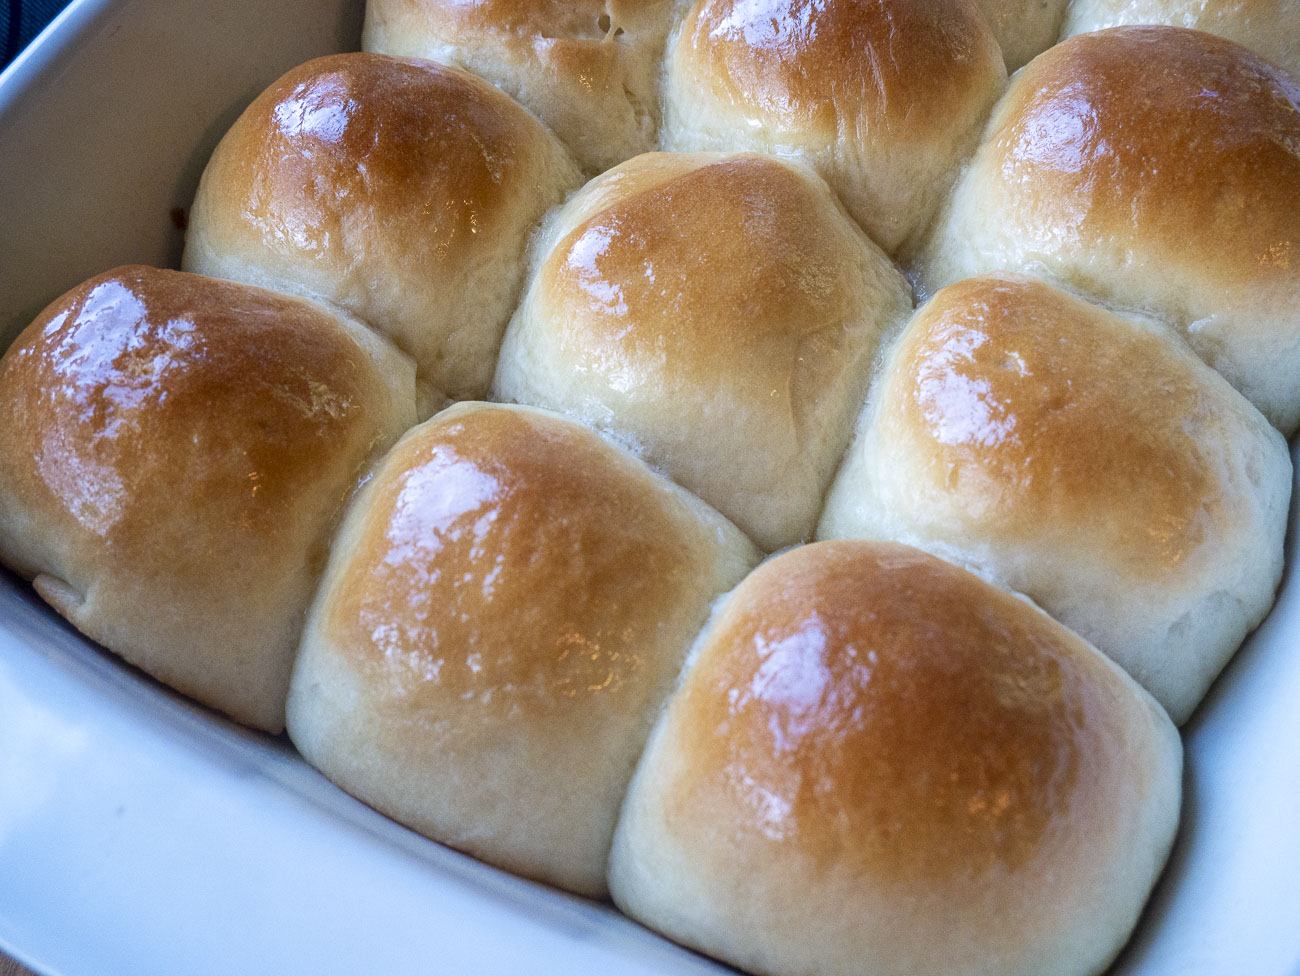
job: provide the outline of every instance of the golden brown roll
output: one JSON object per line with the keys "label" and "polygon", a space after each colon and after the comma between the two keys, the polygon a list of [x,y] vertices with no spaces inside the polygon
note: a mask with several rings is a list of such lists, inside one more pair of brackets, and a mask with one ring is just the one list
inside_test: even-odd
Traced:
{"label": "golden brown roll", "polygon": [[93,278],[53,302],[22,334],[0,362],[0,560],[35,582],[36,592],[83,632],[166,683],[250,725],[280,731],[289,674],[306,608],[325,562],[327,542],[346,498],[369,461],[415,421],[414,365],[367,329],[307,301],[192,275],[143,267],[122,267]]}
{"label": "golden brown roll", "polygon": [[1067,0],[975,0],[976,5],[987,21],[1001,49],[1008,72],[1014,71],[1057,42],[1063,18],[1066,14]]}
{"label": "golden brown roll", "polygon": [[1173,842],[1180,800],[1181,745],[1176,731],[1156,702],[1104,656],[1027,603],[917,549],[887,543],[827,542],[795,549],[764,564],[726,598],[696,645],[683,681],[654,730],[620,816],[610,863],[610,890],[622,910],[672,938],[762,976],[934,976],[1087,976],[1104,968],[1126,939]]}
{"label": "golden brown roll", "polygon": [[1300,73],[1300,5],[1294,0],[1073,0],[1065,17],[1062,38],[1117,26],[1162,24],[1199,30],[1235,41],[1295,75]]}
{"label": "golden brown roll", "polygon": [[635,158],[592,182],[547,221],[537,243],[531,283],[506,335],[493,389],[496,397],[554,408],[632,443],[646,459],[729,517],[769,551],[809,537],[835,466],[847,446],[879,338],[910,312],[910,288],[888,259],[846,215],[822,180],[804,164],[764,156],[655,153]]}
{"label": "golden brown roll", "polygon": [[1025,276],[1002,274],[966,280],[942,290],[918,312],[894,350],[870,398],[857,439],[830,493],[818,537],[893,538],[978,567],[999,583],[1026,595],[1116,660],[1166,707],[1176,723],[1183,723],[1242,640],[1267,614],[1280,578],[1292,469],[1285,442],[1258,412],[1160,323],[1105,311]]}
{"label": "golden brown roll", "polygon": [[288,733],[306,758],[340,786],[411,828],[514,872],[595,896],[604,890],[605,863],[618,808],[647,733],[715,596],[739,580],[757,558],[751,544],[717,513],[587,429],[540,410],[466,403],[450,409],[410,432],[392,451],[349,513],[303,637],[288,703]]}
{"label": "golden brown roll", "polygon": [[449,398],[482,396],[490,381],[501,334],[518,297],[526,235],[542,212],[578,183],[578,173],[557,141],[528,113],[486,82],[451,67],[372,54],[345,54],[316,59],[285,74],[252,103],[222,139],[204,173],[191,215],[184,259],[186,270],[324,298],[385,333],[416,361],[424,415]]}
{"label": "golden brown roll", "polygon": [[467,69],[494,83],[541,118],[574,153],[581,165],[592,175],[653,147],[657,135],[660,61],[671,21],[674,0],[368,0],[362,43],[364,50],[425,58]]}
{"label": "golden brown roll", "polygon": [[960,159],[974,147],[980,126],[1005,83],[1005,68],[995,39],[971,0],[775,0],[766,4],[741,0],[697,0],[667,45],[662,142],[670,150],[749,150],[797,154],[810,160],[870,236],[891,254],[928,222]]}
{"label": "golden brown roll", "polygon": [[1173,323],[1198,353],[1288,435],[1300,424],[1300,184],[1300,84],[1238,45],[1203,33],[1170,27],[1126,27],[1070,38],[1038,58],[1016,77],[989,124],[982,145],[945,206],[916,270],[927,291],[985,271],[1016,270],[1052,277],[1106,303],[1146,311]]}

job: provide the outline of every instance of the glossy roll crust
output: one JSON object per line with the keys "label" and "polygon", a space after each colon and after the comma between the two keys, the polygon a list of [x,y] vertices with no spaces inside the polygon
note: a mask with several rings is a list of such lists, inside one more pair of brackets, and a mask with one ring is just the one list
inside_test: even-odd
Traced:
{"label": "glossy roll crust", "polygon": [[841,198],[848,210],[880,246],[891,253],[928,222],[958,161],[972,149],[980,126],[1005,83],[1001,53],[984,19],[970,0],[697,0],[668,44],[665,80],[664,148],[674,150],[748,150],[805,154]]}
{"label": "glossy roll crust", "polygon": [[306,629],[289,699],[289,733],[305,757],[338,784],[390,816],[421,832],[510,870],[595,896],[604,890],[605,862],[619,804],[656,712],[715,596],[737,582],[757,558],[752,546],[726,520],[597,435],[551,414],[523,408],[477,404],[453,406],[400,441],[350,512]]}
{"label": "glossy roll crust", "polygon": [[1185,721],[1219,670],[1271,606],[1283,565],[1283,543],[1292,473],[1285,442],[1265,419],[1162,325],[1105,311],[1024,276],[1000,275],[967,280],[944,289],[917,313],[894,352],[865,412],[862,429],[830,493],[818,536],[899,539],[978,566],[1008,587],[1023,592],[1119,662],[1165,706],[1177,722]]}
{"label": "glossy roll crust", "polygon": [[367,0],[363,44],[364,50],[425,58],[465,68],[491,81],[540,117],[573,152],[584,168],[594,174],[653,147],[657,135],[660,61],[669,27],[674,0]]}
{"label": "glossy roll crust", "polygon": [[724,513],[769,551],[809,537],[834,468],[846,447],[880,336],[901,324],[910,307],[910,291],[902,276],[841,209],[824,183],[805,165],[752,155],[646,154],[593,181],[543,227],[530,288],[507,333],[493,389],[497,397],[559,409],[632,442],[649,461]]}
{"label": "glossy roll crust", "polygon": [[612,896],[627,913],[683,942],[758,974],[970,974],[1042,976],[1098,973],[1123,944],[1168,853],[1178,819],[1181,749],[1177,732],[1156,703],[1102,655],[1027,603],[918,550],[886,543],[832,542],[802,547],[767,562],[726,599],[696,646],[693,665],[651,737],[620,819],[609,871]]}
{"label": "glossy roll crust", "polygon": [[982,146],[948,202],[917,269],[928,291],[980,272],[1008,269],[1052,276],[1102,301],[1147,311],[1174,323],[1199,354],[1288,435],[1300,424],[1300,127],[1300,83],[1236,44],[1199,32],[1169,27],[1128,27],[1074,37],[1054,47],[1017,76],[989,123]]}
{"label": "glossy roll crust", "polygon": [[415,420],[413,366],[382,339],[312,303],[230,283],[144,267],[122,267],[90,280],[55,301],[26,329],[0,362],[0,560],[35,581],[36,591],[82,631],[173,687],[246,723],[271,731],[282,729],[287,684],[305,610],[325,561],[327,539],[362,468]]}
{"label": "glossy roll crust", "polygon": [[1072,0],[1061,32],[1064,37],[1125,25],[1168,25],[1204,31],[1239,43],[1295,76],[1300,76],[1300,4],[1293,0]]}
{"label": "glossy roll crust", "polygon": [[525,236],[540,214],[579,181],[577,172],[557,141],[526,111],[480,78],[429,62],[370,54],[344,54],[313,60],[288,72],[254,101],[222,139],[204,173],[191,214],[184,264],[187,270],[320,297],[341,306],[384,333],[417,361],[424,414],[449,398],[483,395],[490,380],[500,337],[518,295]]}

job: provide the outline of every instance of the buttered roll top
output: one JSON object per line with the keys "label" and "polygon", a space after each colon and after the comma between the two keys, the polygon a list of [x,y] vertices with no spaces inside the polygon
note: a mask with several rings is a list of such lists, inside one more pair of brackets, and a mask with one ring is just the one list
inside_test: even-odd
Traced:
{"label": "buttered roll top", "polygon": [[653,148],[657,136],[660,63],[674,5],[672,0],[367,0],[363,47],[368,51],[422,57],[468,69],[494,83],[533,112],[559,136],[589,173],[598,173],[630,157]]}
{"label": "buttered roll top", "polygon": [[942,290],[918,312],[893,351],[865,411],[860,433],[830,493],[818,536],[897,539],[927,548],[955,561],[975,564],[1007,587],[1019,590],[1116,659],[1182,723],[1243,638],[1266,615],[1279,579],[1292,471],[1284,440],[1253,407],[1192,354],[1172,330],[1150,320],[1108,312],[1025,276],[1005,274],[970,279]]}
{"label": "buttered roll top", "polygon": [[697,0],[669,41],[665,75],[663,148],[674,150],[749,150],[800,154],[812,162],[874,241],[891,253],[927,223],[960,158],[972,149],[977,133],[1006,79],[1001,54],[984,19],[969,0]]}
{"label": "buttered roll top", "polygon": [[380,338],[308,301],[171,271],[126,266],[91,279],[55,301],[26,329],[0,362],[0,559],[35,582],[37,591],[80,630],[163,681],[241,721],[275,732],[282,727],[288,677],[305,610],[325,561],[326,546],[347,495],[367,462],[416,420],[412,363]]}
{"label": "buttered roll top", "polygon": [[370,54],[344,54],[317,59],[288,72],[254,101],[225,135],[205,170],[191,214],[184,263],[187,270],[320,297],[341,306],[390,338],[417,361],[424,414],[446,399],[483,395],[490,380],[501,334],[517,299],[526,234],[542,212],[578,182],[578,173],[555,138],[520,106],[477,76],[429,62]]}
{"label": "buttered roll top", "polygon": [[348,516],[304,637],[290,692],[288,730],[304,756],[338,784],[409,827],[515,872],[592,895],[604,891],[605,860],[619,804],[656,710],[673,685],[685,652],[715,596],[736,583],[757,559],[751,544],[717,513],[582,426],[527,408],[473,404],[454,407],[409,433],[389,455]]}
{"label": "buttered roll top", "polygon": [[881,334],[901,325],[911,304],[908,286],[883,253],[848,219],[822,180],[804,164],[755,155],[649,154],[634,159],[589,184],[544,225],[526,298],[507,332],[493,390],[497,397],[559,409],[629,442],[651,463],[722,511],[768,550],[809,538],[828,483],[846,447]]}
{"label": "buttered roll top", "polygon": [[1054,47],[1018,74],[987,128],[982,146],[948,201],[916,270],[928,291],[984,271],[1021,270],[1053,277],[1107,303],[1148,311],[1174,324],[1199,354],[1288,435],[1300,424],[1300,212],[1300,83],[1238,45],[1200,32],[1168,27],[1128,27],[1074,37]]}
{"label": "buttered roll top", "polygon": [[1199,30],[1235,41],[1295,76],[1300,76],[1300,5],[1293,0],[1072,0],[1064,21],[1062,38],[1124,25],[1167,25]]}
{"label": "buttered roll top", "polygon": [[1100,971],[1123,943],[1169,850],[1178,817],[1181,749],[1176,731],[1160,707],[1112,663],[1033,606],[927,554],[890,543],[829,542],[799,548],[766,562],[724,601],[697,644],[692,663],[652,736],[624,806],[611,859],[611,891],[620,908],[674,938],[755,973],[886,974],[1091,974]]}

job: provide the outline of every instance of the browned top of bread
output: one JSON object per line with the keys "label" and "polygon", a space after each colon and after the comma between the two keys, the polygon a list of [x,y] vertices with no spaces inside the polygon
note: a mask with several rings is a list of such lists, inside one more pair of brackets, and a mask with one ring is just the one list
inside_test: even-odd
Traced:
{"label": "browned top of bread", "polygon": [[645,657],[672,634],[681,644],[663,653],[680,655],[689,637],[680,628],[694,623],[701,567],[712,567],[720,557],[716,538],[664,484],[632,459],[584,428],[540,412],[515,407],[457,407],[409,435],[391,453],[369,499],[369,512],[352,557],[332,587],[335,597],[324,625],[333,643],[384,684],[404,689],[403,710],[428,722],[449,706],[463,719],[471,710],[515,728],[526,718],[570,718],[565,736],[580,735],[577,701],[628,696],[640,703],[663,681],[664,661]]}
{"label": "browned top of bread", "polygon": [[712,628],[677,708],[677,754],[683,770],[665,804],[667,823],[715,824],[712,829],[751,844],[796,851],[813,872],[827,869],[912,885],[969,879],[995,871],[1014,873],[1055,845],[1082,809],[1076,799],[1106,788],[1112,774],[1110,744],[1125,733],[1132,687],[1095,652],[1033,607],[934,557],[891,543],[831,542],[802,547],[763,565],[736,591]]}
{"label": "browned top of bread", "polygon": [[[390,1],[390,6],[403,5],[410,9],[409,17],[417,10],[425,22],[461,33],[471,31],[489,33],[510,33],[533,36],[541,40],[560,39],[602,40],[622,22],[635,19],[646,11],[667,4],[672,0],[454,0],[399,0],[395,3]],[[400,10],[385,13],[391,17],[401,16]]]}
{"label": "browned top of bread", "polygon": [[723,600],[699,640],[681,685],[655,728],[625,803],[610,863],[610,889],[620,907],[690,945],[758,973],[835,973],[924,973],[1098,973],[1122,944],[1167,852],[1177,820],[1179,757],[1178,733],[1156,703],[1103,655],[1030,604],[947,562],[897,543],[836,541],[795,548],[764,563]]}
{"label": "browned top of bread", "polygon": [[650,153],[637,156],[589,183],[546,221],[535,245],[537,264],[532,284],[507,333],[494,384],[494,396],[553,407],[633,443],[648,461],[730,517],[765,549],[777,549],[808,536],[859,409],[877,345],[910,308],[909,286],[889,260],[848,217],[824,181],[804,162],[754,154]]}
{"label": "browned top of bread", "polygon": [[840,128],[880,127],[878,138],[902,142],[940,130],[947,120],[967,113],[973,89],[982,95],[992,64],[1001,60],[989,30],[974,4],[965,0],[863,0],[859,2],[827,2],[823,0],[777,0],[759,4],[736,0],[699,0],[686,17],[678,47],[722,97],[755,113],[770,125],[835,134]]}
{"label": "browned top of bread", "polygon": [[1295,278],[1293,249],[1300,238],[1300,82],[1234,43],[1200,32],[1165,26],[1123,27],[1074,37],[1047,51],[1019,74],[990,124],[992,145],[982,151],[1008,192],[1032,203],[1017,219],[1017,232],[1032,242],[1115,239],[1159,246],[1167,260],[1195,262],[1200,274],[1237,290]]}
{"label": "browned top of bread", "polygon": [[414,421],[414,372],[410,363],[363,328],[306,301],[219,280],[145,267],[122,267],[91,279],[60,298],[31,323],[0,363],[0,556],[35,579],[38,591],[84,632],[186,693],[249,723],[273,730],[281,728],[289,664],[312,588],[324,563],[327,535],[365,461]]}
{"label": "browned top of bread", "polygon": [[489,382],[496,349],[517,294],[526,235],[535,221],[578,177],[557,139],[523,108],[487,82],[455,67],[377,54],[353,53],[316,59],[287,72],[250,105],[221,140],[203,175],[192,212],[183,263],[188,270],[323,298],[382,332],[417,361],[422,413],[432,412],[442,399],[481,396]]}
{"label": "browned top of bread", "polygon": [[856,305],[860,300],[863,239],[846,220],[840,220],[815,176],[768,157],[752,155],[714,159],[688,154],[643,155],[614,171],[585,211],[595,211],[558,242],[540,271],[546,302],[561,307],[564,344],[581,344],[583,360],[598,367],[667,374],[690,384],[711,383],[722,370],[731,384],[750,376],[753,396],[761,398],[791,382],[790,367],[833,368],[839,363],[805,362],[791,348],[828,329],[857,324]]}
{"label": "browned top of bread", "polygon": [[[1202,544],[1208,527],[1227,528],[1234,517],[1223,500],[1219,458],[1206,458],[1203,445],[1235,436],[1206,390],[1210,375],[1170,331],[1137,324],[1024,276],[1004,274],[969,279],[941,290],[915,317],[897,350],[880,396],[882,448],[902,450],[910,460],[906,492],[927,494],[973,521],[996,524],[1001,539],[1029,542],[1063,527],[1090,532],[1093,546],[1108,553],[1115,571],[1172,573]],[[1236,401],[1224,384],[1222,395]]]}
{"label": "browned top of bread", "polygon": [[529,151],[546,154],[544,130],[523,109],[482,80],[456,69],[423,61],[352,52],[316,59],[292,69],[261,94],[228,132],[204,177],[239,199],[225,201],[210,219],[237,224],[225,233],[235,237],[255,232],[273,250],[289,249],[319,261],[347,265],[349,253],[402,250],[415,268],[472,262],[484,246],[491,248],[518,181],[529,177]]}
{"label": "browned top of bread", "polygon": [[758,556],[740,533],[712,510],[589,429],[535,408],[463,402],[414,429],[391,451],[349,513],[305,632],[289,702],[289,731],[304,754],[340,784],[407,825],[508,869],[598,897],[605,892],[605,864],[618,810],[646,735],[714,598],[742,577]]}
{"label": "browned top of bread", "polygon": [[5,421],[0,426],[0,456],[20,482],[24,501],[41,506],[53,522],[76,523],[80,531],[108,542],[117,554],[153,552],[176,572],[206,573],[211,567],[211,551],[168,547],[169,535],[158,516],[176,511],[178,483],[190,492],[185,518],[168,518],[232,544],[241,537],[273,539],[290,524],[284,518],[337,443],[359,435],[367,412],[380,397],[373,364],[328,313],[302,300],[184,273],[128,266],[92,278],[51,305],[24,331],[0,365]]}

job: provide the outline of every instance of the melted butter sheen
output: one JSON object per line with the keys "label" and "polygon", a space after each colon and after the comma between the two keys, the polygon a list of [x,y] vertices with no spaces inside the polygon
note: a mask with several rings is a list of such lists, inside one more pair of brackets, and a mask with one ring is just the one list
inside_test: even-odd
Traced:
{"label": "melted butter sheen", "polygon": [[[656,368],[660,374],[686,374],[713,385],[721,370],[728,375],[785,375],[796,356],[793,345],[806,336],[845,327],[859,285],[861,244],[837,223],[838,215],[801,174],[765,157],[744,156],[703,165],[667,179],[607,206],[570,232],[551,253],[543,273],[552,281],[550,301],[558,305],[547,318],[563,326],[563,340],[582,342],[582,355],[594,368]],[[670,173],[674,157],[658,157]]]}
{"label": "melted butter sheen", "polygon": [[893,544],[837,542],[809,545],[765,564],[736,591],[702,652],[693,679],[674,712],[687,774],[675,785],[667,824],[693,825],[721,815],[748,844],[793,850],[822,868],[866,873],[885,881],[944,881],[1024,870],[1068,833],[1082,796],[1106,786],[1103,760],[1119,716],[1114,697],[1116,680],[1077,639],[1017,600],[930,556]]}
{"label": "melted butter sheen", "polygon": [[833,126],[836,119],[870,118],[874,124],[902,125],[920,122],[917,105],[943,106],[945,87],[963,95],[974,78],[982,78],[988,29],[973,6],[965,0],[701,0],[687,17],[683,37],[731,83],[728,89],[733,100],[790,125],[806,121],[819,126]]}
{"label": "melted butter sheen", "polygon": [[268,246],[309,253],[318,259],[391,245],[372,239],[375,214],[386,214],[383,233],[400,241],[417,237],[421,254],[434,263],[455,263],[455,256],[494,228],[502,202],[511,195],[510,182],[530,147],[540,150],[543,135],[530,116],[473,77],[433,63],[371,54],[350,54],[316,59],[289,72],[259,97],[232,130],[233,145],[225,151],[241,174],[235,185],[243,196],[242,220],[258,230]]}
{"label": "melted butter sheen", "polygon": [[1260,275],[1293,275],[1291,259],[1300,237],[1300,83],[1234,43],[1204,33],[1168,27],[1126,27],[1072,37],[1034,61],[1018,79],[993,139],[992,151],[1000,182],[1013,194],[1033,194],[1022,209],[1026,230],[1056,250],[1076,242],[1104,242],[1142,254],[1156,241],[1166,254],[1204,255],[1201,271],[1234,283],[1261,281]]}
{"label": "melted butter sheen", "polygon": [[1206,526],[1227,519],[1215,471],[1199,441],[1221,425],[1194,365],[1170,353],[1168,339],[1027,278],[1008,275],[972,279],[943,290],[918,314],[899,348],[898,366],[883,394],[882,407],[889,439],[884,450],[902,449],[922,467],[911,484],[935,505],[959,511],[967,518],[1028,539],[1041,538],[1045,526],[1087,531],[1091,548],[1106,546],[1139,569],[1168,572],[1204,543]]}
{"label": "melted butter sheen", "polygon": [[693,617],[692,568],[707,542],[694,524],[666,509],[661,489],[595,435],[553,418],[498,408],[484,408],[430,425],[398,447],[381,474],[366,536],[336,592],[330,620],[346,635],[349,652],[415,710],[475,707],[509,722],[540,713],[563,713],[573,701],[613,695],[636,701],[649,694],[662,677],[664,662],[685,649],[680,623]]}
{"label": "melted butter sheen", "polygon": [[15,457],[32,457],[42,486],[54,505],[93,535],[149,546],[148,522],[183,501],[177,490],[233,530],[274,534],[282,523],[281,514],[340,437],[351,436],[366,405],[364,391],[370,363],[333,320],[310,306],[237,285],[174,272],[126,267],[92,279],[52,305],[17,341],[0,372],[7,412],[4,438],[23,442]]}

